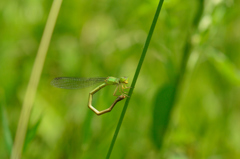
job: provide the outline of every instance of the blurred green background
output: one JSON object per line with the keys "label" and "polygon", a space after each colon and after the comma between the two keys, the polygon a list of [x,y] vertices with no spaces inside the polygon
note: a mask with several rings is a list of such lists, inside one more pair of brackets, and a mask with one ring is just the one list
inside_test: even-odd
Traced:
{"label": "blurred green background", "polygon": [[[240,100],[239,96],[240,74],[240,18],[239,14],[240,6],[240,0],[208,0],[204,2],[202,15],[198,26],[193,30],[192,25],[201,1],[194,1],[166,0],[164,4],[135,88],[114,148],[111,158],[116,159],[144,159],[167,158],[171,159],[200,158],[218,159],[233,158],[240,158]],[[87,106],[88,94],[94,87],[75,91],[58,89],[51,86],[50,82],[53,78],[61,76],[87,77],[128,76],[131,84],[158,2],[157,0],[132,1],[126,0],[117,1],[109,0],[76,0],[74,1],[63,1],[52,38],[43,70],[29,123],[28,135],[23,153],[23,158],[63,158],[100,159],[105,158],[123,107],[124,101],[120,102],[111,112],[101,116],[95,115]],[[0,158],[9,158],[10,150],[8,146],[9,141],[6,135],[4,126],[7,122],[13,139],[15,135],[25,93],[39,44],[51,5],[52,1],[32,1],[0,0],[0,99],[1,105]],[[103,109],[111,105],[114,99],[112,95],[114,87],[110,87],[102,90],[94,96],[94,103],[98,108]],[[176,98],[170,98],[166,93],[170,84],[176,77],[177,73],[184,75],[179,85]],[[181,63],[184,58],[184,46],[189,34],[191,45],[190,55],[186,62],[185,72],[181,72]],[[161,118],[161,108],[167,104],[160,105],[162,101],[173,102],[170,118]],[[158,134],[158,125],[165,125],[166,129],[165,135]]]}

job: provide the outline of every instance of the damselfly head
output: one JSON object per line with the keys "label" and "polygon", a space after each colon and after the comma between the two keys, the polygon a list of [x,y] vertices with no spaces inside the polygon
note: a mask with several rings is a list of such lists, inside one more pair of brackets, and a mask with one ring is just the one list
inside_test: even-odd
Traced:
{"label": "damselfly head", "polygon": [[128,77],[121,77],[120,79],[120,83],[123,83],[128,84]]}

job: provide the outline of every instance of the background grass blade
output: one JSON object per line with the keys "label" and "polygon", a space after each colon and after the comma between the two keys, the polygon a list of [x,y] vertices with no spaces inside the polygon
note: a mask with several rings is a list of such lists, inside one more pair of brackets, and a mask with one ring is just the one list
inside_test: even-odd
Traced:
{"label": "background grass blade", "polygon": [[42,120],[42,117],[40,117],[36,123],[30,128],[28,128],[25,141],[24,143],[23,152],[24,152],[29,144],[34,138],[35,137],[39,126]]}
{"label": "background grass blade", "polygon": [[7,150],[9,154],[9,156],[10,156],[12,149],[13,141],[11,133],[9,126],[8,118],[7,113],[5,107],[5,96],[3,91],[1,91],[0,94],[0,98],[1,104],[0,102],[1,106],[0,111],[2,123],[3,132],[6,148],[7,146]]}
{"label": "background grass blade", "polygon": [[187,65],[192,49],[193,46],[191,42],[191,38],[196,31],[202,15],[204,7],[204,0],[199,0],[198,10],[197,10],[191,26],[187,35],[185,43],[183,49],[183,55],[180,67],[180,69],[175,79],[171,80],[171,83],[169,84],[164,85],[156,94],[155,102],[154,103],[153,108],[152,129],[152,140],[155,146],[159,149],[161,148],[164,140],[166,130],[167,130],[169,123],[171,119],[171,112],[172,112],[178,96],[179,91],[180,93],[180,88],[183,81],[186,70]]}
{"label": "background grass blade", "polygon": [[132,82],[131,87],[129,91],[128,96],[130,96],[130,98],[127,98],[123,109],[117,126],[111,143],[109,150],[106,157],[107,159],[110,158],[112,151],[113,148],[117,137],[122,123],[124,117],[129,103],[130,99],[132,95],[133,91],[134,88],[143,63],[146,53],[148,49],[149,44],[151,40],[152,34],[153,36],[154,29],[156,25],[164,0],[160,0],[154,17],[151,27],[146,40],[138,65]]}
{"label": "background grass blade", "polygon": [[62,1],[63,0],[54,0],[48,18],[44,32],[41,40],[37,54],[32,71],[29,83],[26,92],[20,117],[17,130],[14,144],[13,149],[11,156],[11,159],[17,159],[21,158],[22,151],[24,143],[30,116],[38,85],[41,75],[45,59],[49,45],[58,15]]}
{"label": "background grass blade", "polygon": [[212,48],[209,48],[208,51],[209,52],[205,54],[210,62],[212,64],[225,80],[234,85],[240,86],[240,71],[235,67],[237,66],[233,65],[226,55],[216,49]]}

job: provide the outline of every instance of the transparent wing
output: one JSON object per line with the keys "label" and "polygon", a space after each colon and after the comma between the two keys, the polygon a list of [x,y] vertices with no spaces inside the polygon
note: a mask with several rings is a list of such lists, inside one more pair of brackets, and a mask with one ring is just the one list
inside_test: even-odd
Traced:
{"label": "transparent wing", "polygon": [[91,86],[97,83],[104,83],[106,79],[106,77],[90,78],[83,78],[67,77],[56,77],[58,78],[54,78],[51,82],[51,86],[52,85],[59,88],[66,89],[79,89]]}

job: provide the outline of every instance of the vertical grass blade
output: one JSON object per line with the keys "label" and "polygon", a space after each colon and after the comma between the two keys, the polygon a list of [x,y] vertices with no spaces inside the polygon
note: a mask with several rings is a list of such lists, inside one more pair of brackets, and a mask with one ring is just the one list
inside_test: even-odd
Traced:
{"label": "vertical grass blade", "polygon": [[36,135],[38,128],[42,120],[42,117],[40,117],[36,123],[30,128],[27,129],[26,137],[23,148],[23,153],[27,148],[28,144],[33,140]]}
{"label": "vertical grass blade", "polygon": [[32,71],[28,85],[23,103],[22,111],[21,112],[17,130],[14,145],[12,150],[11,159],[17,159],[21,158],[22,151],[25,139],[28,123],[36,93],[38,85],[42,71],[45,59],[49,45],[52,35],[56,21],[59,11],[61,6],[62,0],[54,0],[50,11],[44,31],[39,47],[37,54]]}
{"label": "vertical grass blade", "polygon": [[[148,49],[148,47],[156,25],[164,0],[160,0],[154,17],[151,27],[146,40],[141,56],[135,73],[132,84],[131,85],[131,89],[129,91],[128,96],[132,97],[133,90],[134,88],[143,63],[146,53]],[[111,155],[115,142],[117,137],[123,120],[130,100],[130,98],[127,98],[122,111],[119,121],[117,126],[110,146],[107,154],[106,159],[109,159]]]}
{"label": "vertical grass blade", "polygon": [[[8,153],[9,153],[9,157],[12,150],[12,146],[13,144],[11,132],[9,126],[7,114],[5,107],[5,103],[4,100],[6,99],[2,98],[2,101],[4,102],[0,103],[1,105],[0,111],[2,123],[3,132],[4,138]],[[0,96],[1,94],[4,98],[4,94],[3,96],[1,92]]]}

